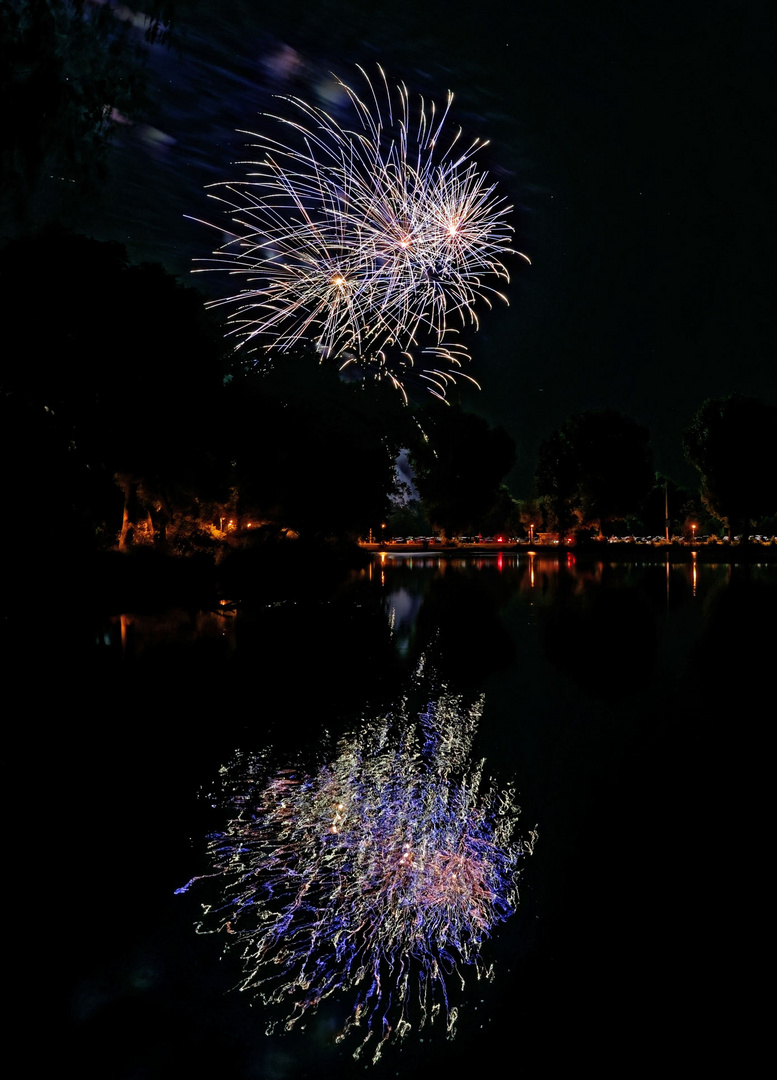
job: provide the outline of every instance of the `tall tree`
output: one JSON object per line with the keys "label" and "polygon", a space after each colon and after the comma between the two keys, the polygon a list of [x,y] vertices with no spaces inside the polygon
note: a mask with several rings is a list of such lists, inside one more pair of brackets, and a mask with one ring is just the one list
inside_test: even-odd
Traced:
{"label": "tall tree", "polygon": [[249,512],[259,519],[310,536],[356,536],[380,527],[391,506],[389,498],[395,483],[394,462],[406,436],[409,415],[396,392],[385,386],[344,383],[335,367],[321,363],[317,354],[301,352],[282,356],[271,370],[264,372],[249,367],[237,371],[227,389],[229,429],[224,438],[235,467],[235,481],[240,494],[242,516]]}
{"label": "tall tree", "polygon": [[147,42],[164,39],[169,31],[173,0],[147,0],[143,7],[145,15],[137,16],[124,6],[75,0],[4,0],[0,8],[0,99],[5,103],[0,161],[0,220],[7,235],[26,230],[37,220],[55,220],[65,199],[94,196],[104,157],[117,115],[134,117],[145,102],[144,59]]}
{"label": "tall tree", "polygon": [[702,497],[710,512],[726,521],[730,536],[748,532],[750,523],[777,512],[777,497],[775,493],[775,474],[777,470],[777,407],[755,399],[734,394],[719,398],[706,400],[699,408],[683,439],[686,457],[700,473]]}
{"label": "tall tree", "polygon": [[67,464],[71,495],[88,494],[86,483],[74,482],[77,475],[115,480],[125,500],[123,539],[128,541],[136,524],[146,530],[150,508],[165,518],[174,492],[203,487],[211,472],[209,459],[219,447],[223,357],[221,333],[196,290],[184,287],[157,265],[131,266],[122,246],[53,229],[38,236],[10,241],[0,253],[0,288],[7,304],[5,362],[2,389],[17,416],[53,417],[47,438],[37,449],[17,440],[15,470],[29,478],[28,488],[40,490],[66,467],[61,463],[52,473],[52,457]]}
{"label": "tall tree", "polygon": [[448,536],[480,530],[481,523],[499,498],[500,483],[515,462],[515,444],[503,427],[491,428],[485,420],[452,406],[448,407],[433,405],[420,413],[420,425],[425,435],[417,440],[411,452],[416,484],[429,520]]}
{"label": "tall tree", "polygon": [[575,413],[541,445],[537,473],[537,490],[553,510],[558,530],[563,533],[575,518],[580,526],[593,526],[606,533],[610,522],[622,519],[637,511],[653,480],[652,456],[648,429],[614,409]]}

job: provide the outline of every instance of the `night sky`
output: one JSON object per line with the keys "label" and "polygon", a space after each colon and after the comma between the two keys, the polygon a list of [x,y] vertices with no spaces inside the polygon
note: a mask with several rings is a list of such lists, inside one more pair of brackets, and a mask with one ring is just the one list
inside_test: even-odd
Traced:
{"label": "night sky", "polygon": [[[355,2],[260,5],[234,0],[217,5],[181,0],[174,49],[155,48],[149,58],[150,105],[146,124],[120,128],[104,198],[83,224],[99,236],[122,240],[133,257],[160,261],[185,279],[195,257],[209,254],[214,234],[185,218],[215,216],[203,185],[241,174],[232,163],[246,157],[238,127],[256,130],[273,92],[294,92],[314,100],[329,71],[355,82],[354,64],[380,64],[412,90],[442,101],[448,88],[455,93],[453,117],[469,135],[491,140],[480,158],[515,208],[516,246],[532,259],[531,268],[514,259],[509,308],[482,313],[481,332],[472,340],[472,373],[483,388],[462,393],[463,405],[506,427],[517,443],[519,461],[510,479],[515,496],[528,495],[538,443],[577,409],[618,407],[650,427],[657,468],[688,484],[694,475],[682,456],[681,433],[704,398],[737,391],[775,402],[773,196],[771,161],[774,130],[767,76],[771,46],[767,3],[583,4],[562,0],[533,4],[499,2],[415,4],[401,0],[373,15],[376,5]],[[195,283],[218,291],[220,282],[199,277]],[[278,61],[294,57],[293,71]]]}

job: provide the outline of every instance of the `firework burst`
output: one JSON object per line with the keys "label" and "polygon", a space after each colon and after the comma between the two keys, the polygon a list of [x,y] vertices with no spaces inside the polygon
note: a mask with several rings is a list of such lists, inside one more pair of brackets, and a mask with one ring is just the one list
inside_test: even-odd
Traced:
{"label": "firework burst", "polygon": [[493,975],[480,956],[483,943],[516,906],[518,863],[532,849],[535,833],[525,840],[514,839],[518,814],[513,791],[483,784],[482,763],[471,764],[472,743],[483,702],[466,708],[460,699],[443,692],[413,721],[403,708],[396,716],[368,723],[358,734],[343,741],[329,761],[315,772],[288,770],[268,772],[265,760],[242,756],[225,773],[232,816],[225,830],[210,837],[209,849],[219,900],[207,908],[203,931],[224,931],[226,949],[238,951],[244,968],[240,988],[257,993],[281,1018],[271,1023],[268,1034],[280,1024],[290,1031],[333,993],[350,999],[352,1009],[338,1040],[357,1027],[363,1032],[355,1057],[372,1038],[376,1062],[385,1043],[442,1015],[452,1036],[457,1016],[450,984],[463,990],[467,968],[479,978]]}
{"label": "firework burst", "polygon": [[403,371],[416,366],[426,377],[433,392],[443,397],[447,383],[458,375],[469,354],[456,336],[463,325],[478,328],[477,306],[506,298],[498,287],[510,279],[501,257],[512,253],[508,206],[486,174],[479,172],[474,159],[480,140],[462,148],[460,129],[449,135],[446,128],[453,95],[441,111],[421,97],[415,110],[402,83],[393,94],[382,68],[375,86],[361,67],[366,86],[364,99],[339,79],[353,118],[345,127],[328,113],[295,97],[285,97],[291,117],[269,117],[283,128],[288,141],[244,133],[255,139],[256,160],[242,163],[249,170],[244,180],[215,184],[212,193],[231,220],[226,241],[200,269],[220,271],[242,279],[241,289],[212,304],[228,307],[230,330],[239,343],[283,352],[305,343],[345,364],[372,365],[377,374],[387,374],[401,388]]}

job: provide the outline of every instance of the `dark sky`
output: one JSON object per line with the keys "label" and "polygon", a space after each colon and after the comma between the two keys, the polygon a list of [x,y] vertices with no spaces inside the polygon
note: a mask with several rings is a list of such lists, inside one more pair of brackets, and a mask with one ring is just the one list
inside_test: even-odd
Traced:
{"label": "dark sky", "polygon": [[105,201],[94,213],[91,228],[124,241],[135,257],[157,259],[184,276],[193,257],[209,253],[212,236],[183,217],[213,215],[203,185],[240,174],[231,163],[244,157],[239,127],[256,129],[271,90],[288,89],[281,79],[272,86],[267,74],[282,45],[293,47],[300,62],[294,92],[311,95],[330,69],[348,80],[355,64],[380,64],[414,90],[441,101],[449,88],[455,93],[454,116],[470,135],[492,140],[481,158],[515,207],[516,245],[532,259],[531,269],[515,261],[509,308],[484,314],[472,347],[472,373],[484,388],[463,397],[464,405],[505,426],[517,442],[519,462],[512,476],[514,495],[528,494],[538,444],[574,410],[613,406],[651,427],[658,468],[687,483],[694,477],[680,450],[682,431],[703,399],[735,391],[777,401],[774,361],[773,115],[767,78],[772,48],[768,3],[695,2],[646,4],[551,2],[407,2],[379,6],[365,2],[253,4],[247,0],[226,0],[218,5],[180,0],[175,50],[156,49],[151,58],[151,103],[146,126],[121,130]]}

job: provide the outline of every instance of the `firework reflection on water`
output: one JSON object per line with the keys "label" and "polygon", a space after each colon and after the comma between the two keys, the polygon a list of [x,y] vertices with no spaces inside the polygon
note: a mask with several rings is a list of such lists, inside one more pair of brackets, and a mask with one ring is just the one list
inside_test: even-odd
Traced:
{"label": "firework reflection on water", "polygon": [[467,975],[491,979],[493,972],[480,953],[487,937],[516,910],[519,863],[533,848],[535,832],[520,840],[514,835],[519,814],[512,788],[501,789],[483,778],[483,763],[471,763],[472,743],[484,703],[469,705],[442,689],[417,717],[408,715],[406,703],[392,716],[368,722],[354,736],[342,740],[325,764],[315,771],[268,769],[266,758],[239,754],[231,766],[222,770],[228,809],[233,815],[224,830],[209,837],[208,848],[219,899],[206,907],[201,932],[224,932],[226,951],[239,954],[244,971],[238,988],[255,993],[268,1007],[268,1034],[280,1025],[289,1031],[309,1017],[324,999],[336,993],[349,1003],[350,1013],[338,1041],[357,1028],[361,1039],[354,1056],[372,1039],[375,1062],[387,1041],[401,1038],[440,1016],[452,1036],[458,1015],[455,1000],[465,987]]}

